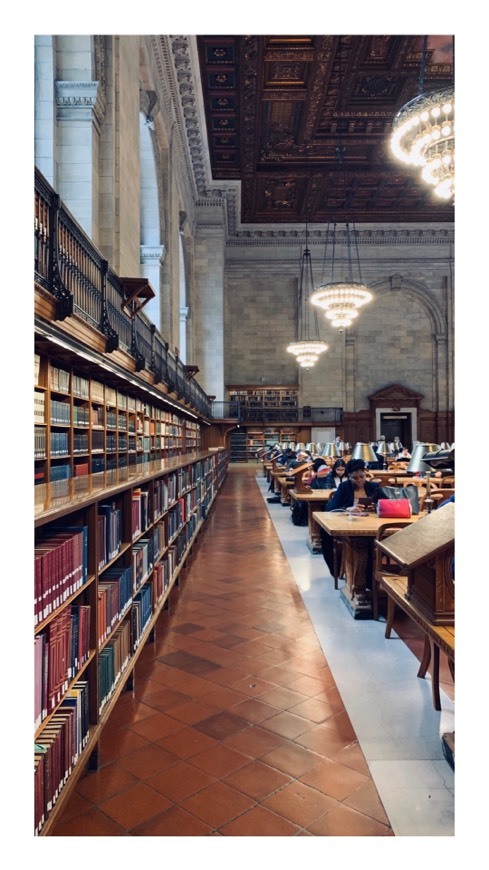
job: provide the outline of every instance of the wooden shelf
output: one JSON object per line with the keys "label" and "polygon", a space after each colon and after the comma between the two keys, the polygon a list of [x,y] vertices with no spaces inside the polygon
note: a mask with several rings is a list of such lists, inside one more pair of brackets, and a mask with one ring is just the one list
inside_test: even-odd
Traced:
{"label": "wooden shelf", "polygon": [[229,400],[238,402],[240,406],[246,409],[273,408],[296,408],[298,405],[299,385],[275,386],[251,385],[230,385],[227,387],[229,395]]}
{"label": "wooden shelf", "polygon": [[[98,740],[121,693],[132,684],[134,668],[146,641],[153,638],[157,619],[180,579],[183,566],[225,478],[229,458],[225,449],[200,450],[200,424],[167,409],[163,400],[148,402],[145,390],[124,391],[104,384],[104,371],[95,371],[89,376],[40,350],[35,360],[35,579],[34,602],[35,674],[35,774],[36,836],[47,836],[86,766],[98,766]],[[66,742],[69,751],[62,759],[59,747]]]}

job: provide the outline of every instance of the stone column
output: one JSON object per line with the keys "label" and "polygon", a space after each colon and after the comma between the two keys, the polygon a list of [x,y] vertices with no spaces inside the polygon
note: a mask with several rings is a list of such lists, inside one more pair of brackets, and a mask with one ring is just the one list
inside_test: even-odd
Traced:
{"label": "stone column", "polygon": [[100,126],[105,112],[105,101],[98,81],[55,81],[56,115],[58,127],[58,147],[57,152],[59,193],[63,201],[89,236],[98,244],[99,234],[99,217],[98,212],[99,190],[99,179],[98,175]]}
{"label": "stone column", "polygon": [[180,358],[184,364],[190,362],[187,354],[187,340],[186,335],[187,321],[189,313],[189,309],[188,306],[180,306],[180,333],[179,344]]}
{"label": "stone column", "polygon": [[165,249],[164,245],[140,245],[140,252],[141,275],[149,280],[151,286],[155,293],[155,297],[147,303],[144,309],[144,313],[155,325],[160,332],[162,332],[161,321],[161,294],[160,290],[161,278],[161,271],[165,258]]}
{"label": "stone column", "polygon": [[193,282],[189,302],[191,314],[193,342],[193,363],[199,366],[199,382],[207,394],[215,395],[218,401],[224,400],[224,255],[225,247],[222,208],[203,209],[206,223],[197,223],[195,240]]}

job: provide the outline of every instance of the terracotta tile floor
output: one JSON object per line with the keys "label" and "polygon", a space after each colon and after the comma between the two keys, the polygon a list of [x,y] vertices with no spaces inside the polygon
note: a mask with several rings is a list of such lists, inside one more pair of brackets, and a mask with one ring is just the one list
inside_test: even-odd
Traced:
{"label": "terracotta tile floor", "polygon": [[179,587],[172,590],[169,609],[159,618],[155,641],[145,645],[135,670],[135,688],[121,695],[101,736],[98,771],[84,773],[51,832],[53,836],[392,836],[392,830],[284,554],[256,483],[256,467],[230,473],[198,540]]}

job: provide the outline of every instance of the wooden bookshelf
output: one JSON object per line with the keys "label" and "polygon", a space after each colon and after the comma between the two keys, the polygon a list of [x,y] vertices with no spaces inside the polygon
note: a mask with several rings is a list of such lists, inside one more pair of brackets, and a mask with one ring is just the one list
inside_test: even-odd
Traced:
{"label": "wooden bookshelf", "polygon": [[164,400],[149,399],[144,389],[127,390],[108,382],[103,369],[84,370],[67,357],[61,358],[35,350],[35,587],[34,600],[35,676],[35,836],[47,836],[86,766],[97,767],[99,738],[120,694],[132,686],[135,665],[146,641],[154,638],[157,619],[181,577],[182,570],[227,472],[228,454],[224,449],[200,450],[200,424],[165,406]]}
{"label": "wooden bookshelf", "polygon": [[58,366],[55,359],[43,354],[36,354],[37,359],[34,390],[35,462],[35,484],[47,483],[142,463],[185,455],[200,450],[200,427],[198,423],[179,416],[165,406],[164,399],[147,402],[144,397],[131,395],[125,390],[104,384],[99,377],[85,374],[73,366]]}
{"label": "wooden bookshelf", "polygon": [[263,447],[270,446],[276,443],[285,444],[297,443],[303,440],[303,427],[299,427],[293,428],[289,426],[275,427],[250,425],[245,427],[246,435],[246,448],[248,456],[254,456],[259,449]]}
{"label": "wooden bookshelf", "polygon": [[298,385],[273,386],[253,385],[230,385],[227,387],[229,394],[229,400],[238,402],[241,407],[245,410],[268,408],[298,408],[298,401],[299,389]]}
{"label": "wooden bookshelf", "polygon": [[246,433],[242,428],[231,431],[230,436],[230,462],[247,462],[247,440]]}

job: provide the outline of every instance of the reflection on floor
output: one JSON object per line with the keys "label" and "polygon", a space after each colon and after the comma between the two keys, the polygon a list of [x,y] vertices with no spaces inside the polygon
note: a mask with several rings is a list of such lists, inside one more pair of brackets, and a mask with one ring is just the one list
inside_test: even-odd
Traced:
{"label": "reflection on floor", "polygon": [[[145,645],[136,668],[135,689],[120,696],[100,740],[100,768],[82,776],[53,829],[52,836],[332,837],[453,836],[453,773],[442,753],[440,731],[453,729],[453,701],[442,692],[442,716],[432,708],[430,681],[416,678],[418,660],[406,643],[395,635],[386,641],[381,622],[354,620],[335,591],[321,555],[311,555],[305,544],[307,529],[293,526],[288,507],[266,504],[267,485],[259,465],[233,466],[198,541],[180,586],[172,592],[170,608],[159,617],[155,642]],[[420,639],[407,626],[406,637],[414,648]]]}

